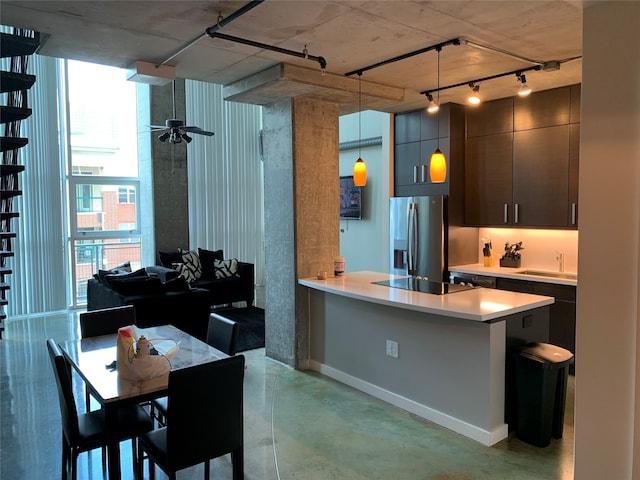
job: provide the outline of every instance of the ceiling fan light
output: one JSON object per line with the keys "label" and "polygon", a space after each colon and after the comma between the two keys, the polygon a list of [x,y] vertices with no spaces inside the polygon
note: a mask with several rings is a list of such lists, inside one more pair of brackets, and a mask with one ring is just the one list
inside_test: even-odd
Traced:
{"label": "ceiling fan light", "polygon": [[183,132],[182,137],[186,142],[186,143],[190,143],[192,141],[192,137],[191,137],[185,133],[184,134]]}
{"label": "ceiling fan light", "polygon": [[177,132],[172,132],[170,135],[169,142],[173,144],[177,144],[182,142],[182,139],[179,133]]}
{"label": "ceiling fan light", "polygon": [[158,140],[161,142],[165,142],[170,136],[171,135],[167,132],[165,132],[158,136]]}

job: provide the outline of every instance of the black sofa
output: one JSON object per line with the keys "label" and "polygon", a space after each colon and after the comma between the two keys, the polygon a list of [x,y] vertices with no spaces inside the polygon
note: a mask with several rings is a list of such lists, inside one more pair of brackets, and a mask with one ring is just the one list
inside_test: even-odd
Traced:
{"label": "black sofa", "polygon": [[204,341],[206,337],[210,312],[210,296],[207,290],[199,288],[190,288],[184,279],[180,278],[175,270],[168,272],[162,267],[147,267],[136,272],[113,275],[98,275],[88,280],[87,293],[87,310],[95,310],[127,305],[134,305],[136,313],[136,326],[143,328],[166,324],[170,324]]}
{"label": "black sofa", "polygon": [[[197,254],[201,263],[200,278],[194,279],[189,283],[190,287],[205,289],[209,292],[209,302],[211,306],[226,305],[238,302],[245,302],[247,307],[253,306],[255,293],[255,271],[254,264],[236,260],[237,270],[233,276],[217,279],[213,261],[223,261],[223,250],[211,251],[199,248]],[[159,252],[159,266],[154,267],[158,269],[165,268],[166,270],[175,272],[175,266],[183,261],[183,255],[178,251],[173,252]],[[168,272],[164,271],[166,275],[172,275]]]}

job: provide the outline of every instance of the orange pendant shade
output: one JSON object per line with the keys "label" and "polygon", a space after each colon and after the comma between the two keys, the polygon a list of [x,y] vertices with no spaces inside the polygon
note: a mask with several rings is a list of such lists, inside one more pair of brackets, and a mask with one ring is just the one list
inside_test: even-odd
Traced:
{"label": "orange pendant shade", "polygon": [[431,182],[436,183],[443,183],[446,179],[446,160],[444,155],[438,147],[432,155],[430,161],[430,176]]}
{"label": "orange pendant shade", "polygon": [[354,182],[355,186],[365,186],[366,184],[367,176],[366,165],[362,158],[358,158],[354,165],[353,174]]}

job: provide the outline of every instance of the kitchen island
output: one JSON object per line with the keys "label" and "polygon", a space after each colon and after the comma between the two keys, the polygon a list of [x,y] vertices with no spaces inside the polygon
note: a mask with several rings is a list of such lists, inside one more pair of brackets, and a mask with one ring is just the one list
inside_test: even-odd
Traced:
{"label": "kitchen island", "polygon": [[531,341],[548,341],[548,306],[555,302],[552,297],[478,288],[441,295],[430,294],[377,285],[371,282],[390,280],[398,276],[372,272],[357,272],[324,280],[308,278],[298,280],[301,286],[306,287],[309,304],[310,338],[310,368],[486,445],[492,445],[507,437],[510,396],[507,351],[513,346]]}

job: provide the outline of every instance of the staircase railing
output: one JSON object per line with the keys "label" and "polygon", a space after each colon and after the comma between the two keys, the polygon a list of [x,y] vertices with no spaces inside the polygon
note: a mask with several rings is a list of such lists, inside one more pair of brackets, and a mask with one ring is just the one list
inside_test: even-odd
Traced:
{"label": "staircase railing", "polygon": [[28,139],[20,136],[21,121],[32,115],[32,109],[28,107],[27,92],[35,82],[35,76],[26,73],[29,56],[35,52],[40,43],[40,34],[30,30],[14,29],[13,33],[0,33],[0,58],[10,58],[10,71],[0,71],[0,92],[6,97],[6,105],[0,105],[0,124],[4,124],[4,132],[0,139],[0,150],[2,154],[2,162],[0,166],[0,340],[4,329],[4,321],[7,317],[5,309],[8,304],[7,293],[10,287],[7,277],[13,273],[7,262],[9,258],[14,256],[12,241],[17,235],[12,228],[12,220],[19,218],[19,213],[13,210],[13,201],[15,197],[22,195],[19,184],[19,174],[24,171],[26,166],[19,164],[19,149],[28,143]]}

